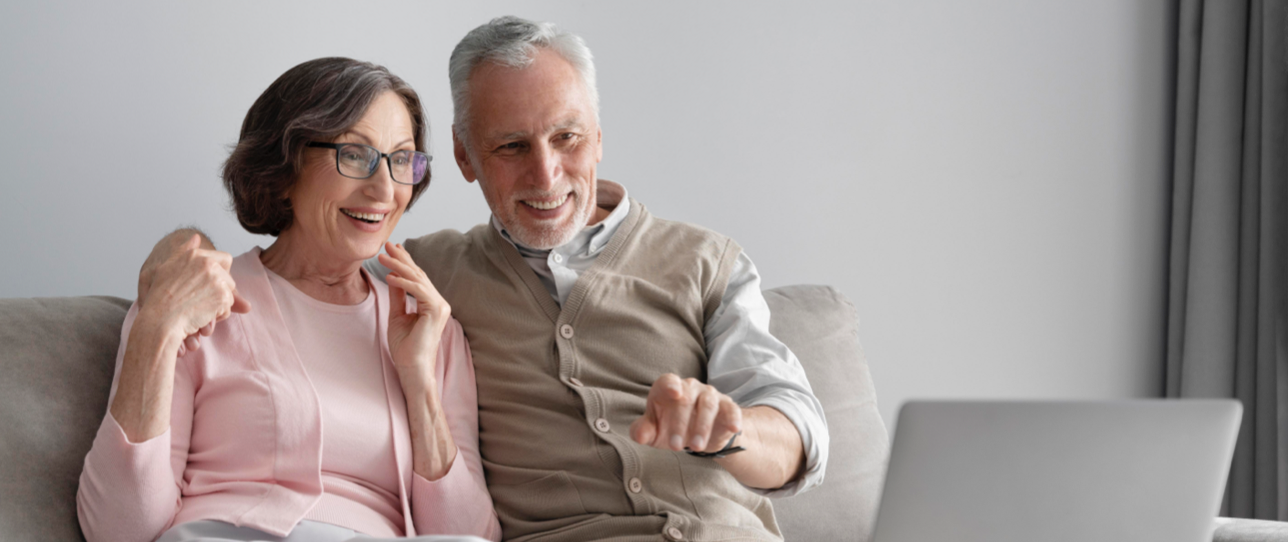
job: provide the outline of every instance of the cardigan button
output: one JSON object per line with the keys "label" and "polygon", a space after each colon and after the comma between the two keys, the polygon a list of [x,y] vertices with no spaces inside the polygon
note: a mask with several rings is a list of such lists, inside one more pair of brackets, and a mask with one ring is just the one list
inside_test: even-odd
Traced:
{"label": "cardigan button", "polygon": [[683,540],[683,533],[678,528],[673,526],[666,529],[666,536],[674,541],[679,541]]}
{"label": "cardigan button", "polygon": [[642,483],[640,479],[636,477],[634,477],[629,480],[628,489],[633,493],[640,493],[642,490]]}
{"label": "cardigan button", "polygon": [[574,330],[572,326],[567,324],[561,326],[559,331],[561,336],[566,339],[571,339],[574,335]]}
{"label": "cardigan button", "polygon": [[594,427],[601,432],[607,432],[611,429],[611,425],[605,418],[599,418],[594,421]]}

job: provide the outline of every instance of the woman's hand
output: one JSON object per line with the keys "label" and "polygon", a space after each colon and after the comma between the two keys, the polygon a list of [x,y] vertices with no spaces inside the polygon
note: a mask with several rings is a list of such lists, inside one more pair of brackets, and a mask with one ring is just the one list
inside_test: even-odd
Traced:
{"label": "woman's hand", "polygon": [[[440,338],[450,317],[450,306],[429,280],[426,274],[415,264],[410,255],[401,245],[386,242],[386,253],[378,256],[379,262],[390,270],[386,280],[390,290],[390,298],[388,340],[391,354],[400,371],[408,368],[429,369],[428,374],[432,375]],[[416,301],[416,313],[406,312],[406,297],[409,293]]]}
{"label": "woman's hand", "polygon": [[[427,480],[439,480],[450,470],[457,453],[439,397],[436,370],[439,341],[450,318],[450,306],[402,246],[386,242],[386,253],[378,256],[379,262],[390,270],[386,280],[390,290],[389,327],[389,345],[407,404],[408,419],[413,451],[413,470]],[[417,313],[407,314],[405,297],[409,293],[417,302]]]}

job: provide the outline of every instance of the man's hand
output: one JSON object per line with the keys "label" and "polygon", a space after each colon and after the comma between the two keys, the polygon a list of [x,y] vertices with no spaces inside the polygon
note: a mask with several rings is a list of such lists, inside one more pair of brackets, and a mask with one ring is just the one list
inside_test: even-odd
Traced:
{"label": "man's hand", "polygon": [[692,451],[715,452],[723,448],[736,433],[742,431],[743,411],[732,399],[715,388],[693,378],[683,379],[676,375],[668,373],[658,378],[650,389],[644,415],[631,424],[631,437],[638,443],[662,449],[681,451],[687,448]]}
{"label": "man's hand", "polygon": [[179,228],[159,240],[141,267],[137,288],[138,290],[137,303],[142,307],[145,303],[147,295],[153,284],[157,267],[164,262],[173,258],[184,249],[194,234],[200,238],[199,248],[207,250],[215,250],[214,245],[205,234],[195,228]]}
{"label": "man's hand", "polygon": [[119,423],[129,442],[138,443],[149,440],[169,429],[176,361],[185,351],[184,341],[203,332],[203,328],[213,330],[212,323],[227,318],[233,310],[245,311],[249,306],[235,307],[235,284],[229,272],[232,259],[228,254],[200,248],[199,235],[191,235],[172,256],[155,263],[149,278],[150,297],[146,306],[140,305],[126,341],[124,355],[120,368],[117,392],[109,408],[111,415]]}
{"label": "man's hand", "polygon": [[[157,279],[157,269],[168,261],[172,261],[184,254],[198,250],[215,251],[215,247],[204,233],[192,228],[181,228],[165,236],[156,244],[141,268],[139,277],[137,302],[141,310],[145,305],[147,297]],[[200,348],[199,336],[211,336],[217,323],[226,318],[229,313],[225,313],[186,338],[180,348],[178,355],[182,357],[186,352]],[[234,291],[231,312],[248,313],[252,305]],[[195,235],[199,239],[195,245],[192,239]],[[225,261],[231,262],[230,255]],[[217,253],[227,256],[225,253]]]}
{"label": "man's hand", "polygon": [[680,451],[686,449],[710,453],[720,451],[736,433],[742,433],[735,444],[744,447],[745,451],[713,460],[746,486],[773,490],[801,477],[805,467],[805,452],[800,434],[790,420],[778,410],[768,406],[739,407],[731,398],[712,387],[695,379],[683,379],[673,374],[665,374],[656,380],[650,389],[644,414],[631,424],[631,437],[638,443],[666,450]]}

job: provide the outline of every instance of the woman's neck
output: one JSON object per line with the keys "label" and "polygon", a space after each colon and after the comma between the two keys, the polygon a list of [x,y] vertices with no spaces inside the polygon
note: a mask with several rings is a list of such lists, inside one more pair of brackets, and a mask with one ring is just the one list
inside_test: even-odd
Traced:
{"label": "woman's neck", "polygon": [[260,254],[260,260],[265,267],[285,279],[308,296],[323,302],[341,305],[355,305],[365,300],[369,294],[369,286],[361,274],[362,260],[333,262],[317,250],[305,250],[300,242],[287,232],[283,232],[274,243]]}

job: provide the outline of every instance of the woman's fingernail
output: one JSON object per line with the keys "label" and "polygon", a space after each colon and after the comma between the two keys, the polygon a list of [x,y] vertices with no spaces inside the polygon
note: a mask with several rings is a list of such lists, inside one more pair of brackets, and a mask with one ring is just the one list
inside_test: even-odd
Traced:
{"label": "woman's fingernail", "polygon": [[670,444],[672,449],[678,450],[683,447],[683,438],[678,435],[672,435],[670,439]]}
{"label": "woman's fingernail", "polygon": [[706,443],[704,438],[700,436],[694,436],[691,440],[690,450],[691,449],[695,451],[700,451],[705,449],[705,445]]}

